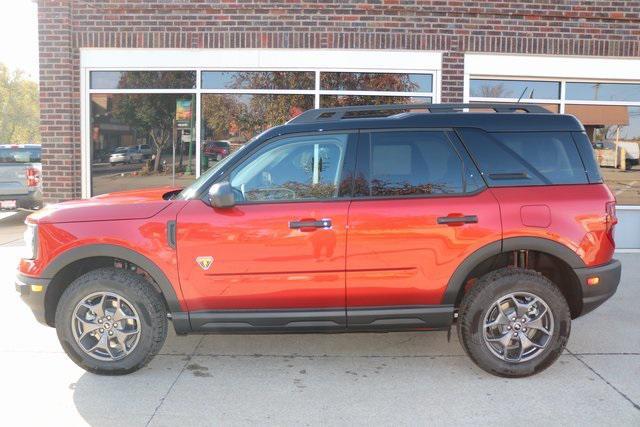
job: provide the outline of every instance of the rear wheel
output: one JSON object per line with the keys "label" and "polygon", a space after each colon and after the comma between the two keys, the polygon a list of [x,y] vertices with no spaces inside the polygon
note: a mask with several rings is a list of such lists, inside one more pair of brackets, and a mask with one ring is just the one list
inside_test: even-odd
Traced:
{"label": "rear wheel", "polygon": [[164,303],[156,290],[140,276],[125,270],[113,268],[101,268],[85,274],[74,281],[64,292],[57,307],[55,320],[58,337],[65,351],[74,362],[86,370],[97,374],[112,375],[126,374],[144,367],[162,347],[167,333],[167,318]]}
{"label": "rear wheel", "polygon": [[550,366],[560,355],[564,349],[569,338],[571,321],[570,310],[564,297],[558,288],[548,279],[534,271],[515,268],[504,268],[484,275],[464,297],[460,307],[458,325],[458,334],[465,351],[478,366],[490,373],[506,377],[522,377],[534,374]]}

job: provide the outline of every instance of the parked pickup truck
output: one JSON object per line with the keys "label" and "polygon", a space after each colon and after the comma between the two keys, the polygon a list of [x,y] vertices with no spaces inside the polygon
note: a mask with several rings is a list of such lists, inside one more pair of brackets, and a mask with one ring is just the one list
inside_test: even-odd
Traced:
{"label": "parked pickup truck", "polygon": [[42,202],[41,159],[41,146],[36,144],[12,145],[4,144],[0,146],[0,209],[15,209],[19,208],[30,209],[40,208]]}

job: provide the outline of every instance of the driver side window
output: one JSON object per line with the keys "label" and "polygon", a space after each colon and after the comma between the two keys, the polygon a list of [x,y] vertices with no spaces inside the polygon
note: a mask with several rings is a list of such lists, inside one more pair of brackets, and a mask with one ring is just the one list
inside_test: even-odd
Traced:
{"label": "driver side window", "polygon": [[290,137],[269,144],[259,150],[231,173],[229,181],[236,195],[236,202],[289,201],[311,199],[330,199],[338,197],[340,183],[347,144],[348,134],[325,134]]}

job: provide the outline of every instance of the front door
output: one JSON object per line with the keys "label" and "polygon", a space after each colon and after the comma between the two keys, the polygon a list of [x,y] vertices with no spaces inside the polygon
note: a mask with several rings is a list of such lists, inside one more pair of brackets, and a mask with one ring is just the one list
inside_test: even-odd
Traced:
{"label": "front door", "polygon": [[347,133],[321,133],[285,137],[266,143],[222,179],[229,181],[236,194],[236,204],[233,208],[215,209],[202,200],[191,200],[179,214],[177,224],[177,245],[180,280],[193,328],[204,330],[253,330],[288,327],[292,329],[345,328],[345,260],[349,186],[342,183],[344,175],[349,183],[351,174],[345,172],[349,167],[356,135]]}
{"label": "front door", "polygon": [[430,131],[397,130],[362,133],[358,149],[356,194],[349,211],[349,230],[347,254],[347,311],[349,328],[437,327],[449,325],[454,307],[442,305],[443,296],[451,275],[464,259],[478,248],[501,238],[500,216],[496,200],[486,188],[464,149],[453,133],[437,130]]}

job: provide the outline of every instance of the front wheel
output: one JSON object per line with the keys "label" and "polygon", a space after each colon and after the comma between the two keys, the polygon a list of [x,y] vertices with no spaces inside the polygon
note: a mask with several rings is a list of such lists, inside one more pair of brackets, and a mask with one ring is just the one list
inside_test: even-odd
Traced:
{"label": "front wheel", "polygon": [[62,295],[56,311],[55,321],[58,338],[67,355],[78,365],[89,372],[105,375],[120,375],[135,371],[146,365],[161,348],[165,340],[167,332],[167,315],[164,303],[159,293],[142,277],[126,270],[111,268],[101,268],[87,273],[72,282]]}
{"label": "front wheel", "polygon": [[541,371],[551,365],[560,355],[564,349],[569,338],[571,322],[570,310],[564,297],[558,288],[547,278],[533,271],[509,267],[489,273],[481,278],[463,298],[460,308],[457,328],[460,340],[466,352],[477,365],[489,373],[505,377],[525,377]]}

